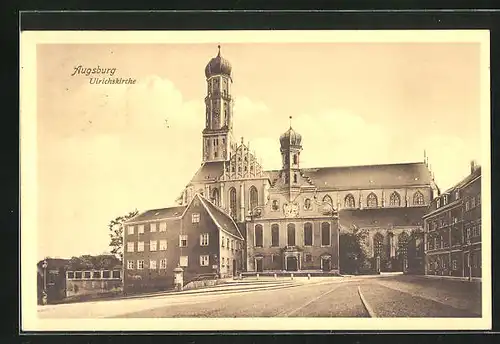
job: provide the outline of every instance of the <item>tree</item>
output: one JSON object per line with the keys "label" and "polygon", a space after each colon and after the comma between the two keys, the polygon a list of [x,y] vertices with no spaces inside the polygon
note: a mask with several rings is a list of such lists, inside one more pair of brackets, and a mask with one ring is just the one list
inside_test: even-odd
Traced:
{"label": "tree", "polygon": [[132,218],[138,214],[138,210],[137,209],[123,216],[116,217],[115,219],[111,220],[108,226],[110,232],[110,242],[109,246],[112,248],[111,253],[119,256],[121,261],[123,258],[123,234],[124,230],[123,226],[124,222]]}
{"label": "tree", "polygon": [[359,228],[355,225],[352,225],[351,227],[341,232],[339,238],[339,253],[340,267],[343,273],[357,273],[364,269],[367,263],[368,251],[367,238],[368,240],[368,230]]}

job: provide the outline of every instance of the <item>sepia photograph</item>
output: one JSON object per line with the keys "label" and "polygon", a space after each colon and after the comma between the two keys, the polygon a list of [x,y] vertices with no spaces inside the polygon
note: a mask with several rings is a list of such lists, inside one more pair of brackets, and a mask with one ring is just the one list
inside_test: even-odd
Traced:
{"label": "sepia photograph", "polygon": [[24,32],[21,36],[21,304],[24,330],[371,330],[462,330],[491,328],[491,283],[489,31],[358,31]]}

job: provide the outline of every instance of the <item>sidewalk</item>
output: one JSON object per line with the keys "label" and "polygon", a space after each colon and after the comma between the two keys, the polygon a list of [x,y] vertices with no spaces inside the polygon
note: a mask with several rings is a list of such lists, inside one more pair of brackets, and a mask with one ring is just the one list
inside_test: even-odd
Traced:
{"label": "sidewalk", "polygon": [[[445,276],[437,275],[408,275],[422,278],[436,279],[441,280],[448,280],[465,281],[469,281],[469,278],[467,277],[446,276]],[[472,282],[482,282],[482,278],[480,277],[472,277]]]}
{"label": "sidewalk", "polygon": [[103,299],[98,299],[80,302],[53,304],[43,306],[38,304],[38,312],[43,312],[51,309],[65,307],[72,305],[83,304],[92,304],[104,302],[109,302],[123,300],[128,300],[161,297],[172,297],[187,296],[199,294],[226,294],[248,292],[254,291],[279,289],[299,286],[300,284],[293,281],[248,281],[244,282],[236,281],[230,281],[230,282],[204,288],[181,291],[176,291],[172,290],[150,293],[121,296]]}

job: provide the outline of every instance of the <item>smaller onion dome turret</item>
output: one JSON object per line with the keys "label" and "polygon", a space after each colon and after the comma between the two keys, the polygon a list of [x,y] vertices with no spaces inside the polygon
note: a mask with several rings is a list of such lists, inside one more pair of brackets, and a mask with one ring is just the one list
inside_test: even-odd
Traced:
{"label": "smaller onion dome turret", "polygon": [[300,146],[301,144],[302,136],[290,127],[285,133],[280,136],[280,140],[281,148],[287,148],[291,146]]}

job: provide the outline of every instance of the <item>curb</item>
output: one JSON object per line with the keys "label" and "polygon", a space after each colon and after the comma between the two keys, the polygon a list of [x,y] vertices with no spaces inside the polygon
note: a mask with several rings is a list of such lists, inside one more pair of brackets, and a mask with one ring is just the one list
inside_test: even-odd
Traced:
{"label": "curb", "polygon": [[362,303],[364,307],[368,313],[371,318],[376,318],[377,316],[376,314],[366,300],[361,291],[360,286],[358,286],[358,293],[360,297]]}

